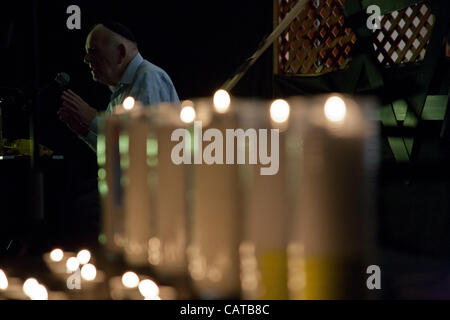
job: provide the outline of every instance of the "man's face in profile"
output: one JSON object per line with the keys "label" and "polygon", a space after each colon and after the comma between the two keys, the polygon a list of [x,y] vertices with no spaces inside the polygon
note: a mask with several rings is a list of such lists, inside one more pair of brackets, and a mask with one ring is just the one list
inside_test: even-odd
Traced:
{"label": "man's face in profile", "polygon": [[118,54],[118,49],[113,46],[111,40],[106,33],[104,29],[103,30],[99,28],[100,29],[94,29],[88,36],[86,40],[86,54],[84,60],[85,63],[89,65],[94,80],[107,85],[115,85],[114,81],[113,81],[116,70],[115,58]]}

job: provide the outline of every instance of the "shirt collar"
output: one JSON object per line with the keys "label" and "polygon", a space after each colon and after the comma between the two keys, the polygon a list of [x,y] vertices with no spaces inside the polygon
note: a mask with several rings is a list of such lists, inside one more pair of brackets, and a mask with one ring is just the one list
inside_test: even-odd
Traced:
{"label": "shirt collar", "polygon": [[133,80],[136,72],[139,66],[143,61],[144,60],[140,53],[138,52],[136,56],[131,60],[121,78],[119,82],[116,86],[109,86],[110,90],[113,92],[120,88],[123,85],[132,83]]}

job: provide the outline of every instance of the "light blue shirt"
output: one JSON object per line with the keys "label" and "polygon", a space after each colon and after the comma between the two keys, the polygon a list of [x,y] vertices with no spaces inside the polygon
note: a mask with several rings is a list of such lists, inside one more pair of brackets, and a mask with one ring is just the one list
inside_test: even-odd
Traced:
{"label": "light blue shirt", "polygon": [[[126,97],[131,96],[137,101],[139,101],[145,106],[149,106],[157,104],[161,102],[171,102],[178,103],[179,99],[173,83],[167,73],[162,69],[146,60],[138,53],[130,62],[122,76],[119,82],[116,86],[109,86],[112,93],[106,112],[111,114],[114,107],[122,103]],[[96,152],[97,140],[97,123],[98,119],[96,116],[92,122],[89,131],[86,136],[79,136],[83,140]]]}

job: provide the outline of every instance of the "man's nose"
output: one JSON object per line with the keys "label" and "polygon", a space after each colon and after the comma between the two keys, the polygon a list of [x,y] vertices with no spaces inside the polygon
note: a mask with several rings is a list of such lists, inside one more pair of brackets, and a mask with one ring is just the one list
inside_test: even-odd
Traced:
{"label": "man's nose", "polygon": [[89,64],[90,63],[90,59],[89,54],[86,54],[84,58],[84,62],[85,64]]}

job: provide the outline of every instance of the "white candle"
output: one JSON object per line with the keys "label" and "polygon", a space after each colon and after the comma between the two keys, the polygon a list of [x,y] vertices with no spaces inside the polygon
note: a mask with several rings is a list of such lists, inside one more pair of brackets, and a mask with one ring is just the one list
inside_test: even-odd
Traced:
{"label": "white candle", "polygon": [[367,157],[377,157],[367,153],[367,144],[374,135],[371,125],[363,113],[363,105],[358,105],[349,100],[336,99],[327,104],[322,97],[310,104],[309,111],[296,118],[296,122],[290,127],[292,134],[302,140],[302,155],[299,160],[301,175],[301,179],[291,232],[291,241],[289,247],[289,279],[291,297],[295,299],[321,299],[362,298],[367,290],[363,276],[365,272],[367,255],[371,241],[373,224],[368,195]]}
{"label": "white candle", "polygon": [[148,286],[148,281],[150,281],[158,288],[156,284],[147,277],[143,275],[138,275],[132,271],[128,271],[121,276],[116,276],[112,277],[109,281],[110,293],[112,299],[117,300],[144,300],[144,297],[141,292],[142,291],[147,294],[152,295],[152,293],[155,293],[155,287]]}
{"label": "white candle", "polygon": [[125,234],[125,258],[128,264],[134,266],[144,266],[148,265],[148,242],[152,235],[154,228],[153,224],[156,207],[154,203],[154,193],[151,189],[151,174],[155,174],[147,162],[147,142],[149,135],[150,119],[142,112],[138,111],[133,113],[127,125],[127,130],[129,139],[128,156],[128,166],[125,173],[126,179],[126,183],[124,195],[124,208],[125,216],[124,220]]}
{"label": "white candle", "polygon": [[157,206],[156,233],[154,238],[150,239],[149,244],[149,261],[155,268],[159,276],[170,278],[175,278],[182,277],[187,275],[186,249],[187,244],[186,223],[187,223],[186,210],[186,181],[185,174],[186,168],[184,164],[175,165],[171,158],[171,154],[173,147],[178,143],[171,140],[171,134],[175,129],[184,127],[186,125],[179,118],[179,108],[172,105],[160,105],[158,112],[158,123],[154,125],[157,138],[152,142],[156,144],[157,152],[157,172],[158,176],[157,193]]}
{"label": "white candle", "polygon": [[43,259],[46,265],[50,270],[54,274],[59,277],[65,277],[67,260],[72,257],[75,257],[76,254],[74,252],[64,251],[61,249],[57,248],[49,252],[43,254]]}
{"label": "white candle", "polygon": [[[193,196],[192,201],[192,226],[190,234],[190,242],[188,251],[189,271],[196,290],[202,298],[217,298],[238,297],[240,292],[239,273],[239,262],[238,249],[240,238],[240,223],[241,211],[239,195],[238,168],[237,164],[214,164],[210,165],[203,163],[190,166],[193,170],[192,187]],[[209,126],[218,129],[225,138],[225,128],[235,128],[235,119],[229,114],[216,114]],[[202,154],[195,154],[194,161],[201,159]],[[197,146],[201,146],[201,136],[197,141]],[[200,134],[201,128],[197,128],[196,132]],[[212,106],[208,107],[212,110]]]}
{"label": "white candle", "polygon": [[80,264],[84,265],[90,262],[91,260],[91,254],[89,250],[85,249],[81,250],[77,253],[77,258]]}
{"label": "white candle", "polygon": [[127,143],[126,138],[121,132],[121,119],[119,115],[115,114],[104,114],[99,123],[99,128],[98,145],[97,149],[99,166],[99,189],[102,199],[102,235],[104,239],[105,248],[108,254],[117,255],[122,254],[123,242],[123,234],[124,230],[123,223],[123,188],[121,182],[122,174],[120,148],[120,144],[124,145]]}
{"label": "white candle", "polygon": [[6,290],[8,287],[8,279],[4,271],[0,269],[0,292]]}
{"label": "white candle", "polygon": [[[287,299],[288,295],[287,288],[286,246],[287,242],[288,207],[285,154],[285,140],[284,133],[279,130],[286,127],[289,116],[289,106],[285,101],[277,100],[271,105],[270,112],[265,103],[257,103],[253,106],[247,106],[246,110],[240,110],[241,113],[247,113],[243,122],[244,128],[253,128],[267,130],[267,153],[275,151],[279,153],[279,171],[273,175],[262,175],[260,169],[267,166],[260,163],[245,166],[246,171],[242,176],[246,183],[245,196],[245,208],[244,241],[240,247],[241,284],[243,299]],[[271,130],[278,130],[279,139],[271,139]],[[265,139],[265,136],[259,135],[258,139]],[[262,142],[258,141],[259,148]],[[270,123],[269,118],[273,124],[273,128]]]}

